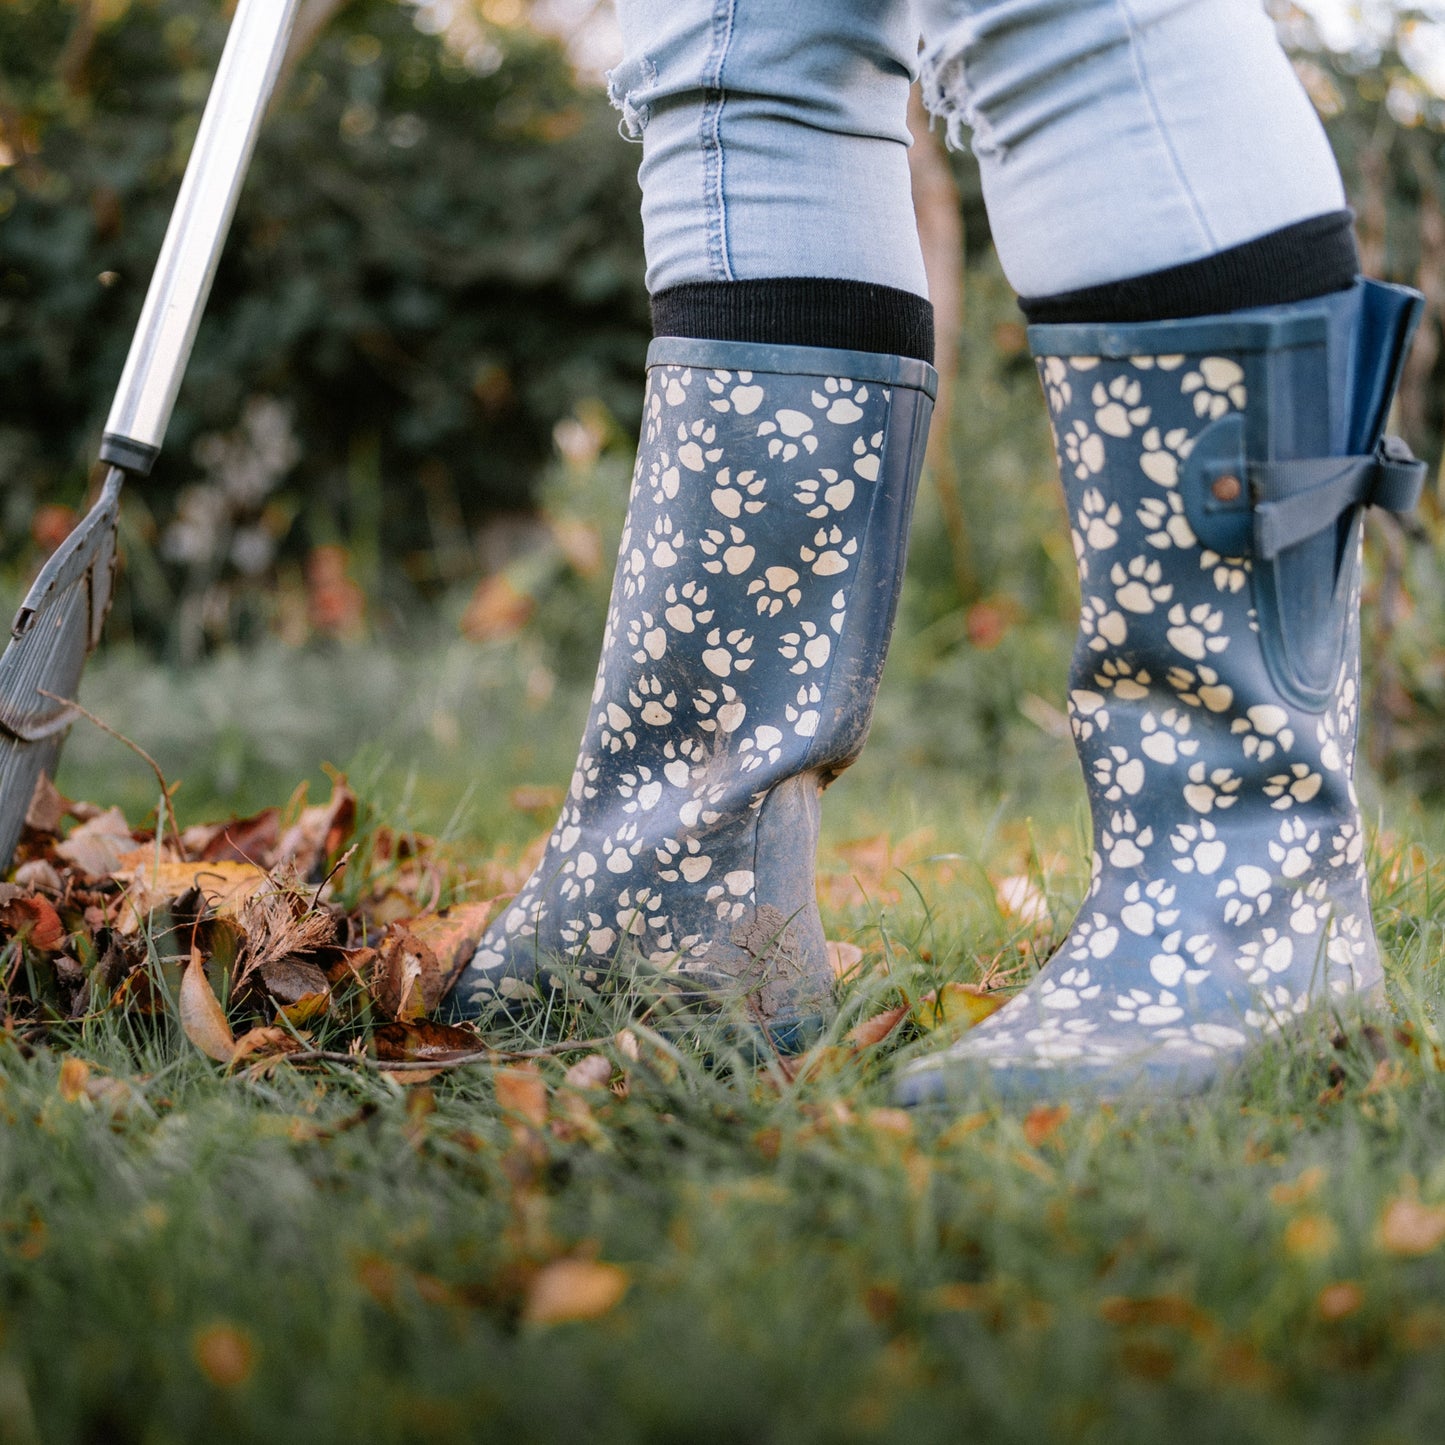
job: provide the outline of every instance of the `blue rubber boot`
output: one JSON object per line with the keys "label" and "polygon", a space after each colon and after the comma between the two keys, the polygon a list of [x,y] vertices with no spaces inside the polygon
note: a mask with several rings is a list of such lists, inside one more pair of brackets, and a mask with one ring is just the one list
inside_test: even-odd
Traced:
{"label": "blue rubber boot", "polygon": [[1359,705],[1359,551],[1363,506],[1408,510],[1419,496],[1425,468],[1381,431],[1421,300],[1405,289],[1368,282],[1318,300],[1197,320],[1145,324],[1037,326],[1029,331],[1049,406],[1073,530],[1082,597],[1081,629],[1070,676],[1069,715],[1088,787],[1095,843],[1091,886],[1068,935],[1048,965],[1018,996],[952,1047],[905,1070],[898,1089],[905,1104],[957,1097],[985,1082],[1006,1098],[1192,1092],[1314,1003],[1376,988],[1383,980],[1367,891],[1361,819],[1352,779]]}
{"label": "blue rubber boot", "polygon": [[485,937],[449,996],[453,1015],[466,1018],[539,992],[559,961],[589,981],[638,965],[674,974],[691,991],[742,994],[752,1015],[783,1046],[801,1040],[830,1010],[833,982],[816,901],[814,874],[820,793],[863,747],[895,612],[908,528],[936,381],[926,362],[869,353],[661,337],[651,345],[642,436],[590,714],[565,805],[537,869]]}

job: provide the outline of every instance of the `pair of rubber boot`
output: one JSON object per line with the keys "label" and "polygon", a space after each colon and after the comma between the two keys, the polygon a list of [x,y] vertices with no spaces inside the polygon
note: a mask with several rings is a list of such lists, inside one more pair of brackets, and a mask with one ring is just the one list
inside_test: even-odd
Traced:
{"label": "pair of rubber boot", "polygon": [[[1352,780],[1359,701],[1359,520],[1366,504],[1406,511],[1419,496],[1425,469],[1382,430],[1421,299],[1405,289],[1364,282],[1319,300],[1189,321],[1031,327],[1071,517],[1083,603],[1068,704],[1090,799],[1094,836],[1093,882],[1069,934],[1041,975],[984,1024],[901,1076],[900,1098],[911,1105],[988,1085],[1007,1096],[1121,1092],[1139,1082],[1184,1093],[1321,999],[1375,989],[1382,977],[1367,892],[1361,820]],[[813,888],[820,792],[862,749],[890,634],[936,378],[924,362],[865,353],[664,338],[652,346],[642,435],[590,716],[566,802],[537,870],[488,933],[450,998],[463,1016],[538,990],[559,965],[596,977],[642,964],[697,990],[737,992],[780,1047],[803,1042],[829,1011],[833,982]]]}

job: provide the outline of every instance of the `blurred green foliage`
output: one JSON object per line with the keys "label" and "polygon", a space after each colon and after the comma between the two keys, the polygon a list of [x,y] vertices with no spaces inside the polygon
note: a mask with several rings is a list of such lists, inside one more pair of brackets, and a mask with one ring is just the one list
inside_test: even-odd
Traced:
{"label": "blurred green foliage", "polygon": [[[136,568],[121,619],[152,640],[166,633],[193,565],[266,573],[275,555],[344,539],[369,591],[386,598],[474,569],[468,535],[487,515],[528,505],[557,420],[591,396],[622,417],[634,414],[646,330],[634,150],[619,143],[606,97],[577,81],[559,46],[522,26],[486,26],[465,55],[417,27],[414,7],[391,0],[351,0],[289,74],[263,133],[171,431],[155,475],[132,491],[155,516],[156,566]],[[167,0],[106,4],[5,0],[0,12],[0,250],[0,516],[5,561],[26,551],[37,503],[79,498],[227,26],[222,6]],[[260,467],[240,428],[248,399],[275,397]],[[182,489],[203,479],[219,496],[192,497],[187,530],[166,535]]]}

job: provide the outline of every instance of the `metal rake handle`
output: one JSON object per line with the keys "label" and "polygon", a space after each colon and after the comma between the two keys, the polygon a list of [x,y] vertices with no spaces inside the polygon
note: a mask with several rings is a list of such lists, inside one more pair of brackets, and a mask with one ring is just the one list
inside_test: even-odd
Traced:
{"label": "metal rake handle", "polygon": [[285,54],[299,0],[240,0],[179,192],[104,435],[100,459],[132,473],[148,473],[163,441],[265,110]]}

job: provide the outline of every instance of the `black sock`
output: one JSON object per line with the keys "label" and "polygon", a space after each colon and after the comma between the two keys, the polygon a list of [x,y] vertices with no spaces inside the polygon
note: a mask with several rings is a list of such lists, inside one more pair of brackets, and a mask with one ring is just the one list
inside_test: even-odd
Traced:
{"label": "black sock", "polygon": [[928,300],[902,290],[870,283],[824,278],[772,278],[746,281],[686,283],[660,291],[650,299],[654,335],[852,350],[915,358],[932,363],[934,355],[933,307]]}
{"label": "black sock", "polygon": [[1124,280],[1045,297],[1019,299],[1029,323],[1131,323],[1220,314],[1245,308],[1292,303],[1346,289],[1358,278],[1359,265],[1349,210],[1307,219],[1197,261]]}

